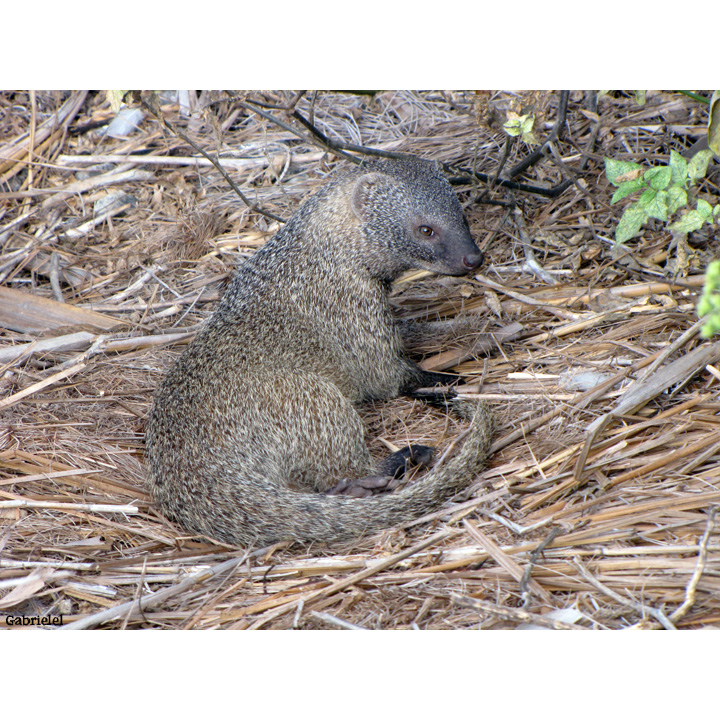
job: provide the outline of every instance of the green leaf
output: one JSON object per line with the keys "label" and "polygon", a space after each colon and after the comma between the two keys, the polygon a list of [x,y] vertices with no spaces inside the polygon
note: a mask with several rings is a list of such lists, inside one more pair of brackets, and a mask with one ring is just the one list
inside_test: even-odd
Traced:
{"label": "green leaf", "polygon": [[652,188],[647,188],[640,197],[637,202],[641,208],[645,209],[649,205],[655,202],[655,200],[658,191]]}
{"label": "green leaf", "polygon": [[697,211],[704,221],[709,222],[711,221],[713,210],[712,206],[706,201],[703,199],[698,199],[697,204]]}
{"label": "green leaf", "polygon": [[707,338],[720,331],[720,296],[717,291],[720,284],[720,261],[717,260],[710,263],[706,271],[703,293],[696,307],[698,317],[708,316],[701,330],[702,336]]}
{"label": "green leaf", "polygon": [[655,196],[644,206],[644,209],[650,217],[666,222],[668,218],[667,191],[661,190],[656,192]]}
{"label": "green leaf", "polygon": [[672,178],[672,183],[675,185],[685,186],[687,182],[687,160],[681,155],[674,150],[671,149],[669,166],[671,170]]}
{"label": "green leaf", "polygon": [[619,185],[611,200],[611,204],[614,204],[620,200],[637,191],[646,187],[646,184],[642,178],[638,178],[628,182],[624,182]]}
{"label": "green leaf", "polygon": [[667,192],[667,205],[668,215],[672,215],[679,209],[687,205],[688,199],[687,193],[685,189],[676,185],[671,185]]}
{"label": "green leaf", "polygon": [[640,106],[644,106],[646,101],[646,92],[648,91],[642,90],[636,90],[634,91],[636,103]]}
{"label": "green leaf", "polygon": [[707,292],[712,292],[720,287],[720,261],[716,260],[710,263],[706,271],[705,285],[707,289]]}
{"label": "green leaf", "polygon": [[720,331],[720,317],[711,316],[705,324],[701,328],[701,336],[707,339],[711,337]]}
{"label": "green leaf", "polygon": [[668,216],[667,199],[667,191],[663,190],[659,191],[649,187],[640,197],[637,202],[639,206],[648,216],[662,221],[666,221]]}
{"label": "green leaf", "polygon": [[607,178],[613,185],[618,186],[624,182],[634,180],[639,175],[642,170],[642,166],[636,163],[621,161],[605,157],[605,169]]}
{"label": "green leaf", "polygon": [[672,171],[670,167],[664,166],[649,169],[644,176],[652,188],[656,190],[664,190],[670,183],[672,175]]}
{"label": "green leaf", "polygon": [[713,152],[710,150],[702,150],[695,154],[688,164],[688,176],[691,180],[695,180],[704,177],[706,173],[709,161],[713,157]]}
{"label": "green leaf", "polygon": [[510,135],[516,137],[522,135],[522,140],[529,144],[536,144],[537,142],[532,133],[532,129],[534,124],[535,118],[532,114],[528,114],[521,116],[514,112],[508,112],[508,119],[503,126],[506,132]]}
{"label": "green leaf", "polygon": [[672,232],[685,235],[702,227],[704,223],[704,220],[697,210],[694,209],[689,211],[679,220],[669,226],[669,230]]}
{"label": "green leaf", "polygon": [[630,239],[639,233],[640,229],[648,217],[644,209],[637,203],[633,203],[625,209],[616,229],[615,238],[617,243],[621,244]]}

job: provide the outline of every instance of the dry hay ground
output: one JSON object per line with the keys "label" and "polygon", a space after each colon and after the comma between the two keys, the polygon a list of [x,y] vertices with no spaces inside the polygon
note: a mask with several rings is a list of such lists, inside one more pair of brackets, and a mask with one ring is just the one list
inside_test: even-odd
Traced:
{"label": "dry hay ground", "polygon": [[[466,178],[457,188],[489,264],[477,278],[451,279],[416,273],[398,282],[394,297],[400,316],[442,318],[462,313],[486,317],[488,331],[520,323],[516,336],[485,354],[467,336],[447,347],[422,349],[427,368],[454,368],[472,380],[465,390],[489,399],[499,414],[497,453],[471,489],[428,519],[340,548],[275,547],[250,553],[186,534],[159,516],[143,487],[143,425],[155,385],[222,293],[232,266],[266,239],[278,223],[247,209],[216,169],[147,110],[138,130],[120,138],[103,134],[113,114],[105,93],[3,92],[0,99],[0,611],[6,617],[62,617],[66,626],[118,628],[324,628],[507,628],[522,625],[586,628],[662,627],[697,628],[720,624],[720,536],[712,513],[720,499],[717,343],[699,339],[694,311],[703,268],[718,252],[718,237],[696,233],[689,247],[672,248],[670,234],[657,223],[618,251],[611,241],[622,206],[611,206],[602,157],[664,163],[671,148],[684,153],[705,131],[707,107],[679,93],[650,93],[644,107],[627,94],[570,93],[565,132],[553,138],[560,93],[438,93],[384,92],[374,97],[336,94],[305,95],[295,108],[330,140],[436,158]],[[250,200],[284,218],[344,159],[316,144],[292,111],[243,103],[247,99],[288,104],[292,93],[215,94],[160,95],[163,116],[197,145],[224,158],[225,167]],[[400,400],[364,410],[374,453],[412,441],[445,445],[462,427],[414,400]],[[535,112],[537,138],[554,140],[543,158],[515,176],[517,183],[546,189],[571,181],[557,197],[467,181],[472,169],[494,175],[504,154],[505,136],[498,123],[508,109]],[[508,148],[504,176],[531,152],[519,141]],[[699,192],[717,196],[717,164]]]}

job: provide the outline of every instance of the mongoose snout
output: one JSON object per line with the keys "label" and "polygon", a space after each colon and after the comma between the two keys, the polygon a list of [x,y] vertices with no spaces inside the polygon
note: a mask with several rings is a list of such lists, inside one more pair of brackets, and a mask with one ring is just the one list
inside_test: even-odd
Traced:
{"label": "mongoose snout", "polygon": [[432,213],[427,210],[425,216],[415,220],[412,236],[420,248],[427,248],[432,255],[432,260],[426,264],[426,269],[454,276],[464,275],[478,269],[484,263],[484,254],[477,246],[471,234],[470,229],[464,215],[459,218],[453,215]]}
{"label": "mongoose snout", "polygon": [[460,276],[476,270],[483,261],[455,192],[435,163],[418,159],[374,161],[339,175],[308,199],[278,233],[241,264],[216,310],[166,376],[157,391],[146,434],[149,488],[163,513],[189,531],[238,545],[265,545],[285,539],[303,543],[344,541],[422,516],[471,482],[486,460],[493,429],[492,414],[479,403],[468,430],[448,461],[435,464],[421,479],[400,490],[362,499],[327,493],[345,480],[376,487],[375,477],[400,473],[422,446],[411,446],[376,466],[364,441],[364,427],[356,408],[359,403],[392,398],[445,378],[424,372],[406,357],[401,329],[389,303],[390,285],[403,272],[413,268]]}
{"label": "mongoose snout", "polygon": [[484,254],[480,249],[463,256],[462,261],[463,266],[469,271],[473,271],[479,268],[484,262]]}

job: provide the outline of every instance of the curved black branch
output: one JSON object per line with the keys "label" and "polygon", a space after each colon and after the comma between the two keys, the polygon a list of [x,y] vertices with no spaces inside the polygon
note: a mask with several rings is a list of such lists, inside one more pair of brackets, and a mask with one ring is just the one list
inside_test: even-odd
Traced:
{"label": "curved black branch", "polygon": [[532,153],[515,166],[509,173],[510,178],[516,177],[543,157],[549,143],[561,138],[566,120],[569,97],[569,91],[561,91],[557,117],[555,124],[548,138]]}
{"label": "curved black branch", "polygon": [[292,99],[286,105],[273,104],[254,99],[247,99],[246,102],[266,109],[270,109],[286,111],[290,111],[294,109],[297,104],[308,91],[302,90],[304,91],[298,91]]}
{"label": "curved black branch", "polygon": [[310,121],[304,117],[295,109],[291,115],[300,122],[311,134],[314,143],[319,145],[332,152],[338,154],[352,162],[358,164],[361,162],[357,158],[345,152],[347,144],[341,141],[332,141],[323,133]]}
{"label": "curved black branch", "polygon": [[[312,123],[295,109],[291,114],[311,135],[312,142],[335,154],[340,155],[350,161],[359,164],[362,160],[348,153],[355,153],[367,156],[394,159],[404,159],[416,157],[410,153],[387,151],[330,139]],[[453,185],[470,184],[477,179],[492,186],[498,186],[551,198],[559,196],[573,181],[565,181],[552,188],[539,187],[493,177],[486,174],[464,169],[457,170],[443,164],[443,168]],[[230,96],[234,101],[247,110],[264,118],[306,142],[310,140],[306,134],[256,105],[255,101],[242,99],[235,96]],[[567,94],[565,90],[560,100],[565,96],[564,112],[567,112]],[[560,127],[564,122],[564,113],[562,122],[556,122],[556,127]],[[508,205],[508,203],[496,202],[500,205]]]}
{"label": "curved black branch", "polygon": [[[566,180],[551,188],[547,188],[519,183],[510,180],[498,179],[494,184],[511,190],[517,190],[538,195],[549,198],[554,198],[558,196],[572,184],[573,180]],[[475,180],[479,180],[486,183],[491,183],[494,177],[480,172],[474,172],[462,169],[460,175],[456,174],[448,178],[452,185],[470,184]],[[453,171],[444,166],[443,167],[446,172],[451,172]]]}

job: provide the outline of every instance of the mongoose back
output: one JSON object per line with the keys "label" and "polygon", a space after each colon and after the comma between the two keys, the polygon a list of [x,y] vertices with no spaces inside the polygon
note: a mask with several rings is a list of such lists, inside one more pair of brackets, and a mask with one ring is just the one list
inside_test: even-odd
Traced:
{"label": "mongoose back", "polygon": [[354,406],[365,401],[388,399],[437,382],[439,378],[423,371],[405,357],[400,327],[392,315],[388,297],[391,282],[407,269],[420,268],[449,275],[464,275],[480,267],[483,257],[473,240],[458,198],[434,162],[413,159],[371,162],[340,175],[307,200],[274,237],[242,263],[213,315],[162,381],[146,428],[149,486],[163,513],[190,531],[240,546],[265,545],[286,539],[303,543],[345,541],[421,516],[470,483],[486,459],[492,432],[492,415],[480,403],[466,435],[451,458],[428,471],[421,479],[400,491],[363,498],[324,494],[340,481],[378,474],[365,443],[363,424]]}

